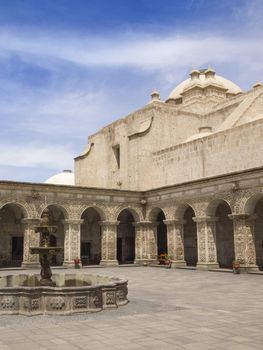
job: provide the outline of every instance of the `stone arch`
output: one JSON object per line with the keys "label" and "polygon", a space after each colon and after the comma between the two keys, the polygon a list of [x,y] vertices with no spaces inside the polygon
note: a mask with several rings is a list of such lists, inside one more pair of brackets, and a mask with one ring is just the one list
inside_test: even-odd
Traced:
{"label": "stone arch", "polygon": [[228,205],[232,213],[231,202],[224,198],[216,198],[214,199],[208,203],[207,207],[205,211],[206,215],[209,216],[215,216],[216,214],[217,207],[221,204],[226,203],[224,204]]}
{"label": "stone arch", "polygon": [[187,202],[182,203],[178,204],[175,208],[175,218],[178,219],[182,219],[184,217],[185,213],[185,212],[189,207],[193,210],[195,217],[196,215],[196,210],[194,205]]}
{"label": "stone arch", "polygon": [[9,200],[5,200],[7,201],[0,202],[0,210],[4,207],[9,205],[15,207],[19,208],[23,214],[23,218],[27,218],[30,217],[33,211],[30,207],[26,202],[17,201]]}
{"label": "stone arch", "polygon": [[260,196],[260,194],[263,194],[263,191],[261,190],[256,191],[252,190],[241,190],[236,194],[237,195],[232,197],[232,203],[231,208],[233,213],[238,214],[244,214],[246,211],[249,205],[248,203],[247,205],[248,200],[250,203],[258,196]]}
{"label": "stone arch", "polygon": [[184,258],[187,266],[196,266],[198,258],[198,249],[197,230],[197,226],[195,221],[192,219],[196,217],[196,209],[194,205],[190,203],[186,202],[182,202],[177,205],[175,209],[175,218],[183,221],[183,236],[184,254]]}
{"label": "stone arch", "polygon": [[164,216],[164,221],[167,217],[167,214],[164,208],[160,207],[153,207],[149,209],[147,217],[149,221],[153,221],[151,222],[157,221],[157,216],[158,218],[159,213],[163,212]]}
{"label": "stone arch", "polygon": [[134,222],[139,220],[138,213],[131,208],[123,208],[119,213],[117,217],[117,221],[119,221],[119,225],[117,227],[117,259],[120,264],[125,263],[134,263],[135,257],[135,228],[133,224]]}
{"label": "stone arch", "polygon": [[0,230],[1,234],[0,257],[0,266],[7,267],[17,266],[21,266],[23,260],[24,242],[24,230],[23,219],[26,219],[28,216],[28,212],[24,206],[20,203],[12,201],[8,201],[3,204],[0,209]]}
{"label": "stone arch", "polygon": [[41,217],[42,217],[43,211],[47,208],[52,208],[50,207],[56,208],[62,212],[64,217],[64,219],[68,219],[69,218],[69,214],[68,211],[65,206],[56,203],[50,202],[50,203],[43,205],[41,209],[40,216]]}
{"label": "stone arch", "polygon": [[168,252],[167,228],[166,224],[163,222],[166,220],[167,216],[167,212],[165,212],[163,208],[159,207],[155,207],[151,208],[148,214],[149,221],[156,223],[156,245],[158,257],[161,254],[167,254]]}
{"label": "stone arch", "polygon": [[87,204],[89,205],[84,205],[80,208],[79,213],[79,218],[81,218],[83,214],[86,210],[90,209],[90,208],[96,211],[100,217],[101,219],[101,221],[109,220],[109,214],[106,209],[102,207],[95,204]]}
{"label": "stone arch", "polygon": [[255,213],[255,210],[257,203],[263,200],[263,193],[257,193],[248,198],[246,200],[244,203],[244,213],[248,215],[251,215]]}
{"label": "stone arch", "polygon": [[216,237],[215,237],[217,256],[217,260],[220,268],[232,268],[232,263],[235,258],[234,236],[233,221],[229,217],[232,213],[231,203],[224,198],[216,198],[208,204],[206,212],[207,216],[215,217],[215,231]]}
{"label": "stone arch", "polygon": [[260,270],[263,270],[263,193],[256,193],[247,200],[244,207],[244,210],[247,215],[249,215],[250,223],[251,228],[253,232],[253,235],[256,263]]}
{"label": "stone arch", "polygon": [[101,227],[100,222],[105,221],[106,217],[105,212],[100,207],[96,206],[88,206],[82,211],[81,218],[82,222],[80,230],[80,237],[81,245],[80,249],[81,261],[83,266],[88,265],[96,265],[100,263],[101,257]]}
{"label": "stone arch", "polygon": [[113,214],[113,219],[114,221],[118,220],[118,217],[122,211],[127,210],[131,213],[133,217],[135,222],[143,221],[143,217],[141,212],[136,208],[132,206],[121,206],[117,208],[116,209]]}

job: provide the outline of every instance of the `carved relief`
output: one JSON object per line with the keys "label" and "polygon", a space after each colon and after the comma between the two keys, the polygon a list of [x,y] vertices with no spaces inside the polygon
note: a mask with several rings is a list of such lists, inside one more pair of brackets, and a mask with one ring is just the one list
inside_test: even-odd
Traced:
{"label": "carved relief", "polygon": [[52,297],[50,301],[50,305],[51,309],[56,310],[60,310],[64,309],[66,305],[65,302],[64,298],[60,297]]}
{"label": "carved relief", "polygon": [[16,308],[16,301],[13,297],[9,296],[5,296],[1,299],[0,304],[0,306],[2,310],[15,310]]}
{"label": "carved relief", "polygon": [[124,286],[120,288],[119,288],[116,293],[117,302],[120,301],[118,302],[122,302],[126,301],[127,297],[127,288],[128,287]]}
{"label": "carved relief", "polygon": [[105,299],[106,305],[115,305],[115,292],[113,291],[110,291],[106,292],[106,297]]}
{"label": "carved relief", "polygon": [[90,295],[89,302],[89,307],[92,308],[100,308],[102,305],[102,299],[100,294],[98,293],[94,293]]}
{"label": "carved relief", "polygon": [[76,297],[74,300],[74,308],[76,309],[87,308],[88,304],[87,296],[79,296],[81,297]]}
{"label": "carved relief", "polygon": [[40,306],[40,299],[32,299],[31,302],[31,309],[34,310],[38,310]]}
{"label": "carved relief", "polygon": [[198,262],[206,262],[206,231],[205,222],[199,222],[197,223],[198,241]]}

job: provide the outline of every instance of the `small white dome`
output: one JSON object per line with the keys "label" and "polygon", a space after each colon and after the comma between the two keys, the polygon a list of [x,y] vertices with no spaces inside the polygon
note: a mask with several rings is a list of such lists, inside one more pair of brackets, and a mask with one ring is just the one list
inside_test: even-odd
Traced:
{"label": "small white dome", "polygon": [[[210,69],[206,70],[194,71],[191,74],[199,72],[199,75],[193,79],[190,78],[185,80],[177,86],[175,88],[170,94],[166,100],[178,98],[185,90],[187,90],[195,85],[197,85],[201,87],[202,88],[210,84],[217,86],[223,87],[227,90],[226,93],[234,94],[234,95],[242,92],[242,90],[236,84],[229,80],[214,73],[214,71]],[[211,76],[212,74],[206,76],[206,72],[210,73],[212,72],[214,76]]]}
{"label": "small white dome", "polygon": [[70,170],[64,170],[64,171],[49,178],[44,182],[48,184],[67,185],[75,185],[75,177],[74,173]]}

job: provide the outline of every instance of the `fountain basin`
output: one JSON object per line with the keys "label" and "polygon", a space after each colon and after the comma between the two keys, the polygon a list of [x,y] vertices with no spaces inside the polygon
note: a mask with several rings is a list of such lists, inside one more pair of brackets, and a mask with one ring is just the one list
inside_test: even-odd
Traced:
{"label": "fountain basin", "polygon": [[53,286],[41,286],[39,275],[33,274],[9,275],[0,277],[0,315],[15,314],[19,314],[28,316],[41,315],[68,315],[76,313],[91,312],[97,312],[109,308],[116,308],[128,303],[127,295],[128,293],[127,285],[128,281],[113,277],[80,273],[70,274],[58,273],[60,274],[53,274],[52,279],[55,285]]}

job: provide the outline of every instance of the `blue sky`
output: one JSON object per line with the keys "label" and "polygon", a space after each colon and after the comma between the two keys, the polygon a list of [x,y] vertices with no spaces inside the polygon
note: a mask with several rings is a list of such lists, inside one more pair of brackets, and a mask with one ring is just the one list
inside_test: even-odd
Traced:
{"label": "blue sky", "polygon": [[0,180],[11,180],[41,182],[63,169],[74,169],[73,158],[82,152],[87,142],[87,137],[105,125],[145,105],[149,100],[151,91],[156,87],[164,100],[176,85],[186,78],[193,66],[201,68],[211,65],[218,73],[234,81],[244,90],[249,90],[256,81],[263,80],[263,1],[259,0],[75,0],[0,0]]}

